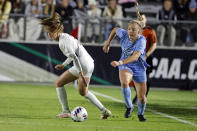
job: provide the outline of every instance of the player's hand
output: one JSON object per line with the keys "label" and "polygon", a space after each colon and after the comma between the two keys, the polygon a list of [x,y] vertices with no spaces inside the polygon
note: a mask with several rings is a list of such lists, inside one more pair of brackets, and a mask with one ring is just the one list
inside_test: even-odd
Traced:
{"label": "player's hand", "polygon": [[144,57],[145,59],[145,60],[149,57],[146,53]]}
{"label": "player's hand", "polygon": [[145,61],[147,59],[147,55],[145,55],[144,59],[145,57]]}
{"label": "player's hand", "polygon": [[87,83],[84,76],[82,72],[80,72],[80,76],[82,79],[84,86],[87,87]]}
{"label": "player's hand", "polygon": [[110,52],[109,51],[109,46],[108,42],[104,45],[103,50],[103,52],[106,53]]}
{"label": "player's hand", "polygon": [[120,65],[121,64],[117,61],[112,61],[110,64],[114,67],[116,67]]}
{"label": "player's hand", "polygon": [[64,69],[64,65],[60,64],[58,65],[56,65],[55,68],[56,70],[60,70]]}

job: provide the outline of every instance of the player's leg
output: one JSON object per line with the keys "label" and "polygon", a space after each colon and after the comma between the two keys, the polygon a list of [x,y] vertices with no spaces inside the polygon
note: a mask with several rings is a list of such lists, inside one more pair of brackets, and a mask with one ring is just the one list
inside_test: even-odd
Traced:
{"label": "player's leg", "polygon": [[134,108],[134,107],[131,100],[131,90],[129,86],[129,83],[132,77],[131,71],[130,73],[128,70],[123,70],[125,69],[121,70],[120,69],[119,76],[119,77],[121,85],[121,89],[124,99],[127,109],[125,113],[125,118],[129,118],[131,115]]}
{"label": "player's leg", "polygon": [[65,71],[61,76],[60,74],[59,78],[55,81],[55,85],[57,94],[59,101],[62,106],[62,113],[61,113],[58,115],[56,116],[59,118],[63,118],[70,117],[70,112],[67,99],[67,94],[65,88],[63,87],[64,85],[69,83],[77,79],[78,77],[75,76],[68,71],[70,70]]}
{"label": "player's leg", "polygon": [[[135,85],[133,80],[132,78],[129,84],[129,86],[134,88],[135,92],[136,90]],[[132,102],[134,105],[137,101],[137,92]]]}
{"label": "player's leg", "polygon": [[137,104],[138,108],[138,116],[140,121],[146,121],[146,118],[144,117],[144,113],[146,106],[146,82],[135,82],[136,89],[137,93],[138,100]]}
{"label": "player's leg", "polygon": [[[137,100],[137,92],[135,96],[133,99],[132,103],[135,104],[136,104]],[[136,91],[136,87],[134,86],[133,86],[135,91]]]}
{"label": "player's leg", "polygon": [[147,79],[147,85],[146,96],[146,98],[148,94],[150,89],[150,83]]}
{"label": "player's leg", "polygon": [[153,69],[153,56],[152,55],[150,56],[146,59],[147,64],[151,65],[148,67],[147,66],[146,73],[147,81],[147,85],[146,98],[148,94],[150,89],[150,80],[149,76]]}
{"label": "player's leg", "polygon": [[[149,92],[150,87],[149,76],[148,78],[149,73],[147,73],[147,85],[146,96],[146,98]],[[137,92],[136,95],[133,100],[132,102],[134,105],[137,101]],[[133,88],[135,89],[136,92],[136,88],[134,83],[133,86],[134,84]]]}
{"label": "player's leg", "polygon": [[[92,92],[88,91],[88,86],[86,87],[84,86],[83,81],[81,77],[79,77],[78,82],[78,90],[80,95],[85,97],[87,99],[98,108],[98,109],[103,110],[104,107],[101,103]],[[87,85],[89,85],[90,79],[89,77],[85,77],[85,79],[87,83]]]}
{"label": "player's leg", "polygon": [[[84,86],[83,81],[81,77],[79,77],[78,82],[78,90],[80,95],[85,97],[87,99],[100,110],[102,111],[102,115],[101,118],[103,119],[107,119],[107,116],[108,118],[111,114],[111,112],[105,108],[102,104],[92,92],[88,91],[88,86],[87,87]],[[87,83],[87,86],[88,84],[89,86],[90,81],[90,77],[85,77],[85,79]]]}

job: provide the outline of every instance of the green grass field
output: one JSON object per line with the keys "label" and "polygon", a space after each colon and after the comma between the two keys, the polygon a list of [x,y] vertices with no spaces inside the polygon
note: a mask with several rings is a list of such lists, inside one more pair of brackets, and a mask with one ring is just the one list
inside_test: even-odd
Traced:
{"label": "green grass field", "polygon": [[[24,84],[6,83],[0,83],[0,131],[117,131],[142,131],[140,130],[149,131],[197,131],[197,92],[184,91],[180,91],[160,90],[152,89],[148,97],[147,112],[146,110],[145,115],[148,121],[146,122],[139,122],[137,116],[137,108],[135,108],[132,117],[128,119],[124,118],[125,106],[123,103],[117,102],[101,96],[97,96],[105,106],[111,110],[113,114],[109,119],[105,120],[100,120],[100,111],[91,104],[85,99],[78,94],[77,89],[72,86],[65,86],[67,91],[70,109],[72,109],[77,106],[81,106],[85,107],[88,113],[88,119],[84,122],[74,122],[70,119],[59,119],[55,118],[55,115],[61,112],[61,107],[58,101],[55,88],[53,86],[39,85]],[[118,99],[123,100],[120,88],[116,88],[90,87],[89,89]],[[188,124],[184,123],[177,120],[165,117],[161,115],[155,113],[154,111],[160,112],[186,121],[191,123]]]}

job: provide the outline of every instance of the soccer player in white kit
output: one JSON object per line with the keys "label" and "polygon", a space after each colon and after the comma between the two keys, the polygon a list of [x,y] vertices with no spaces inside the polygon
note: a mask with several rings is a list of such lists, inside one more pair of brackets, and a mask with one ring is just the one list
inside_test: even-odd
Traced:
{"label": "soccer player in white kit", "polygon": [[57,12],[53,17],[41,20],[41,23],[48,32],[48,34],[51,39],[59,41],[59,47],[63,53],[67,58],[64,63],[54,66],[58,70],[64,69],[65,66],[69,64],[73,61],[73,66],[68,70],[67,70],[62,74],[59,77],[55,82],[56,92],[57,90],[57,95],[61,105],[62,105],[62,113],[56,116],[59,118],[65,118],[70,117],[70,112],[67,99],[67,94],[64,85],[69,83],[77,79],[78,79],[78,90],[80,95],[85,97],[87,99],[99,109],[100,109],[102,113],[101,118],[103,119],[107,119],[111,114],[111,112],[103,106],[101,102],[97,99],[95,95],[89,91],[88,90],[88,86],[90,82],[90,79],[94,69],[94,61],[92,58],[85,49],[80,43],[79,41],[70,35],[65,33],[62,33],[63,29],[63,25],[61,21],[61,18]]}

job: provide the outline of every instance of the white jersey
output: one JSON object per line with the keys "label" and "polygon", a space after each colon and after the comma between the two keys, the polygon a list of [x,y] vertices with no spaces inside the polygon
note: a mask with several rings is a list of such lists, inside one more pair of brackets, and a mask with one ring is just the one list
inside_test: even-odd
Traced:
{"label": "white jersey", "polygon": [[92,58],[88,53],[85,48],[81,45],[79,41],[72,36],[66,33],[61,33],[61,34],[59,38],[59,47],[63,53],[67,58],[63,64],[65,66],[69,64],[73,61],[74,64],[79,72],[88,72],[88,67],[93,64],[94,60]]}

